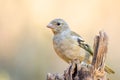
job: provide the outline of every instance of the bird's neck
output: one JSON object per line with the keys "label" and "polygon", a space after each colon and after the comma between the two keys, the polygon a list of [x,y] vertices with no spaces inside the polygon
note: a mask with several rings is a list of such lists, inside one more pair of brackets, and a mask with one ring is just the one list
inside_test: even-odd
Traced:
{"label": "bird's neck", "polygon": [[71,30],[69,29],[63,31],[62,32],[56,33],[54,33],[54,35],[58,35],[65,36],[69,35]]}

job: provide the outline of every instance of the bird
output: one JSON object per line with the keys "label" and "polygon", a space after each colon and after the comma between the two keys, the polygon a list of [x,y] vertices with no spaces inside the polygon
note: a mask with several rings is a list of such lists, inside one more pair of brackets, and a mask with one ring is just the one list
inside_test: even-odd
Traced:
{"label": "bird", "polygon": [[[81,63],[85,58],[85,56],[81,56],[80,50],[83,49],[88,52],[84,54],[88,54],[92,56],[93,56],[93,52],[91,48],[80,35],[71,30],[69,26],[66,21],[60,18],[55,18],[57,19],[54,19],[48,23],[47,27],[51,29],[54,35],[53,40],[53,45],[54,49],[58,56],[64,60],[64,61],[68,63],[76,59],[79,59]],[[115,73],[110,67],[106,66],[105,67],[105,71],[108,73]]]}

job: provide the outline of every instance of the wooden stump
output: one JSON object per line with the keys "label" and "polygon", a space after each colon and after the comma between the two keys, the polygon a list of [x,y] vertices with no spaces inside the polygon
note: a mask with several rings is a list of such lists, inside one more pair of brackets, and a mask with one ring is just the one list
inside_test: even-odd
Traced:
{"label": "wooden stump", "polygon": [[93,57],[92,62],[91,64],[86,64],[88,63],[82,62],[80,64],[79,60],[77,60],[73,61],[69,67],[69,68],[64,71],[64,74],[54,74],[48,73],[47,76],[47,80],[107,80],[106,77],[106,72],[104,71],[105,63],[106,56],[107,50],[108,38],[105,32],[101,31],[100,30],[99,35],[96,36],[94,40],[94,53]]}

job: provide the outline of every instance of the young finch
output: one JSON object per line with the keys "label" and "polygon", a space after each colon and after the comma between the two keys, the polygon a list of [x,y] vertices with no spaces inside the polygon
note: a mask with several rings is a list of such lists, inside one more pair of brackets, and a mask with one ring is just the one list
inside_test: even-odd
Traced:
{"label": "young finch", "polygon": [[[89,52],[90,55],[93,55],[93,53],[89,45],[85,43],[85,42],[81,36],[80,36],[76,33],[70,30],[70,29],[67,23],[62,19],[55,19],[51,21],[47,26],[47,27],[51,29],[54,34],[53,40],[53,44],[55,51],[59,57],[60,57],[65,61],[68,63],[73,60],[78,59],[80,60],[80,62],[84,60],[85,58],[85,56],[81,56],[80,53],[81,48],[82,48],[88,52]],[[105,71],[109,73],[114,73],[114,71],[110,68],[107,66],[105,66]]]}

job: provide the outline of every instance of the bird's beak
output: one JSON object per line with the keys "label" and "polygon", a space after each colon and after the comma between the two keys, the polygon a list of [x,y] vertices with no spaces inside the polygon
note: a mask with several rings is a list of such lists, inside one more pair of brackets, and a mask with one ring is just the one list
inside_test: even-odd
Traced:
{"label": "bird's beak", "polygon": [[47,27],[53,29],[55,28],[55,26],[51,24],[48,24]]}

